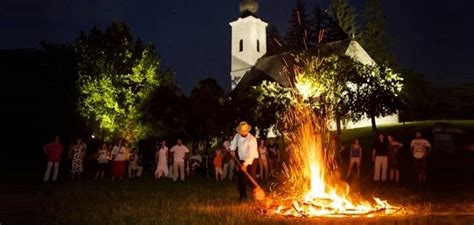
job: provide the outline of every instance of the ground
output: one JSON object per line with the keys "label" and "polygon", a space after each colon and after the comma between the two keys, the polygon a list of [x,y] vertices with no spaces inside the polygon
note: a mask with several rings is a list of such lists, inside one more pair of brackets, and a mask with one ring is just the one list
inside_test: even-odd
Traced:
{"label": "ground", "polygon": [[[353,190],[366,198],[374,196],[386,199],[392,204],[404,207],[402,215],[373,218],[317,219],[287,218],[276,216],[261,215],[261,206],[250,202],[242,204],[237,201],[238,196],[233,182],[228,181],[220,183],[201,177],[193,177],[186,181],[176,183],[170,180],[154,181],[148,173],[144,179],[136,180],[110,181],[112,180],[97,181],[91,180],[88,173],[88,179],[77,182],[68,181],[65,174],[61,175],[62,180],[56,184],[41,184],[42,167],[24,167],[25,170],[13,170],[6,179],[12,181],[10,185],[0,185],[0,224],[84,224],[91,225],[114,224],[206,224],[326,224],[430,224],[461,224],[474,225],[474,178],[472,154],[468,152],[446,156],[433,155],[429,171],[430,183],[426,191],[422,192],[416,187],[408,154],[401,159],[405,168],[401,171],[402,177],[402,185],[375,185],[370,181],[371,171],[371,163],[366,161],[360,182],[349,181]],[[382,127],[381,131],[393,133],[406,144],[415,130],[424,130],[427,135],[434,122],[423,122],[396,126]],[[373,136],[368,127],[343,133],[343,142],[348,143],[353,137],[360,137],[366,145]],[[472,131],[474,127],[474,122],[470,121],[454,122],[456,126]],[[440,158],[446,161],[453,160],[451,164],[440,162]],[[268,193],[268,184],[264,185]]]}
{"label": "ground", "polygon": [[[474,224],[474,192],[456,187],[455,193],[452,187],[433,187],[424,194],[419,194],[415,191],[407,188],[389,186],[370,188],[373,194],[389,200],[393,204],[403,206],[413,212],[392,217],[372,218],[332,219],[307,219],[285,218],[277,216],[264,216],[258,213],[257,206],[251,203],[240,204],[237,200],[237,194],[233,183],[228,181],[220,183],[197,176],[185,182],[176,183],[170,180],[156,181],[151,179],[114,181],[88,181],[38,185],[36,193],[32,194],[31,199],[24,199],[23,203],[28,202],[36,207],[27,214],[15,221],[23,221],[33,219],[39,224],[84,224],[93,225],[112,224],[117,225],[126,224],[222,224],[337,224],[342,221],[347,224]],[[369,188],[365,187],[362,192],[366,193]]]}

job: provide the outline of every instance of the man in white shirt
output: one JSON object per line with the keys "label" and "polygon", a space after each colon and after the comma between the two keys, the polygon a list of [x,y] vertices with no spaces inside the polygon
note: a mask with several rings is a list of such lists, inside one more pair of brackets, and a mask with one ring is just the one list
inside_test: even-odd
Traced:
{"label": "man in white shirt", "polygon": [[171,148],[170,152],[174,153],[173,154],[173,180],[177,182],[178,176],[178,170],[179,168],[180,176],[180,180],[184,182],[185,177],[184,173],[185,173],[184,167],[185,163],[185,157],[189,150],[186,146],[182,144],[182,140],[178,138],[177,143],[174,147]]}
{"label": "man in white shirt", "polygon": [[253,185],[249,180],[244,171],[249,171],[249,173],[255,180],[256,165],[256,161],[258,158],[258,147],[256,138],[250,133],[251,127],[248,123],[244,122],[240,122],[238,127],[236,129],[237,133],[234,137],[231,143],[230,147],[230,151],[237,151],[238,158],[242,165],[241,168],[238,168],[237,177],[238,182],[237,182],[240,198],[239,200],[242,201],[247,198],[247,185]]}
{"label": "man in white shirt", "polygon": [[431,151],[431,145],[426,139],[422,138],[420,133],[416,132],[415,136],[417,137],[411,141],[411,151],[415,160],[415,164],[417,172],[419,183],[423,187],[426,183],[426,158],[429,154]]}

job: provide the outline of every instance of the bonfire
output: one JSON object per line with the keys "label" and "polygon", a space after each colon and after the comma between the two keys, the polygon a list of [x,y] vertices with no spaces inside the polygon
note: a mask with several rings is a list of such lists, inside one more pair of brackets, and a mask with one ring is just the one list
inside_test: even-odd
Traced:
{"label": "bonfire", "polygon": [[[368,200],[351,191],[349,185],[339,178],[337,166],[334,159],[335,148],[330,144],[331,134],[328,123],[331,117],[329,108],[322,109],[319,114],[310,108],[305,100],[309,96],[316,94],[323,94],[318,85],[313,83],[305,83],[303,68],[295,69],[296,78],[291,89],[295,101],[284,114],[282,122],[286,128],[285,136],[290,146],[290,159],[288,165],[284,164],[282,173],[285,178],[285,182],[274,197],[272,205],[274,206],[273,213],[279,215],[295,217],[333,217],[356,216],[373,216],[377,214],[391,214],[400,209],[391,205],[387,202],[376,197]],[[323,103],[318,107],[326,107]]]}

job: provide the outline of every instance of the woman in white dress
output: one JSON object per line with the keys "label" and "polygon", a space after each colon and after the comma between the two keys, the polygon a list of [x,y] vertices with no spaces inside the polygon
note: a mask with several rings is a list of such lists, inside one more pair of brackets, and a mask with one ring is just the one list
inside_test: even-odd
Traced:
{"label": "woman in white dress", "polygon": [[167,162],[168,156],[168,146],[167,148],[166,143],[163,139],[160,144],[160,147],[157,152],[155,156],[156,156],[157,166],[155,173],[155,179],[159,179],[159,178],[168,176],[168,160]]}

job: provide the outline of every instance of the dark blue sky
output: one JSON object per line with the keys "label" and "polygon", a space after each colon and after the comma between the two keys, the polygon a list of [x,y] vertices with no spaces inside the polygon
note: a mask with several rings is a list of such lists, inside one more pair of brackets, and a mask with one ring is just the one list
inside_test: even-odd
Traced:
{"label": "dark blue sky", "polygon": [[[187,92],[201,79],[208,77],[216,78],[222,86],[229,89],[230,83],[230,28],[228,23],[239,16],[238,8],[239,0],[151,0],[144,1],[112,0],[2,0],[0,4],[0,49],[23,48],[38,48],[41,40],[60,42],[72,42],[81,30],[87,30],[96,25],[105,26],[114,18],[123,19],[130,25],[135,35],[148,42],[153,42],[156,46],[165,66],[172,66],[175,70],[177,83]],[[436,85],[474,82],[474,65],[472,53],[474,52],[474,14],[472,10],[474,2],[458,0],[443,1],[439,0],[382,0],[386,22],[386,27],[393,39],[393,50],[401,66],[415,70],[426,75],[427,79]],[[281,34],[285,33],[291,9],[295,5],[295,0],[260,0],[259,16],[267,22],[277,26]],[[361,12],[365,0],[348,0]],[[318,0],[306,0],[308,8],[312,8]],[[320,0],[321,6],[326,7],[328,0]]]}

